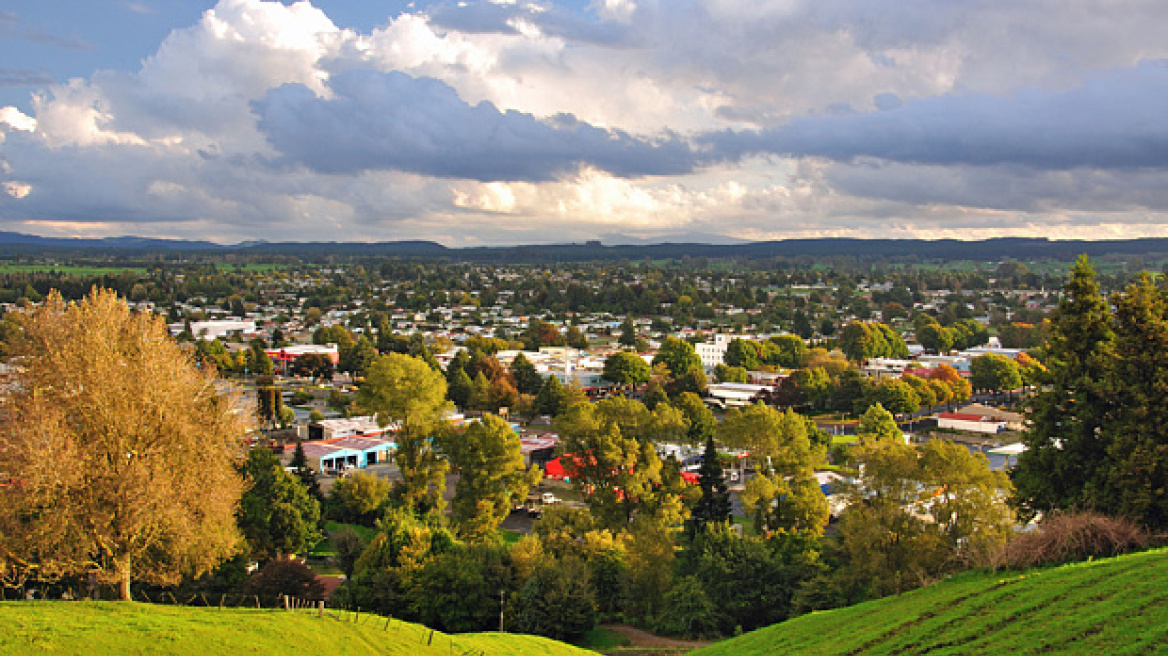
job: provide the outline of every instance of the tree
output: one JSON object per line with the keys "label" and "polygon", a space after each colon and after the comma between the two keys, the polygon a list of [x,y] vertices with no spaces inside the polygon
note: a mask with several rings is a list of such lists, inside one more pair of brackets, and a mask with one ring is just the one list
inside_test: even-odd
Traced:
{"label": "tree", "polygon": [[946,353],[953,347],[953,336],[952,332],[938,323],[933,322],[925,325],[916,331],[916,338],[918,343],[927,350],[936,353]]}
{"label": "tree", "polygon": [[283,400],[281,392],[275,385],[272,376],[261,376],[256,380],[257,414],[262,424],[268,427],[274,426],[278,422],[283,405]]}
{"label": "tree", "polygon": [[662,463],[651,442],[636,439],[637,425],[646,426],[649,422],[636,420],[626,414],[618,418],[626,423],[623,431],[615,412],[604,412],[608,406],[596,407],[585,400],[570,405],[567,411],[556,420],[556,428],[562,439],[563,459],[572,481],[584,494],[592,513],[603,526],[615,529],[627,526],[639,508],[650,502],[661,479]]}
{"label": "tree", "polygon": [[252,374],[259,375],[270,375],[273,371],[273,364],[265,349],[263,340],[258,338],[251,341],[247,355],[247,367]]}
{"label": "tree", "polygon": [[773,361],[768,364],[776,364],[785,368],[796,368],[801,366],[808,352],[807,346],[803,338],[798,335],[786,334],[771,336],[768,341],[773,347]]}
{"label": "tree", "polygon": [[333,362],[328,355],[321,353],[308,353],[297,357],[293,363],[292,368],[292,374],[300,376],[311,377],[320,380],[331,380],[333,376],[334,368]]}
{"label": "tree", "polygon": [[23,363],[17,386],[13,388],[4,417],[4,448],[0,450],[0,470],[10,484],[0,488],[0,561],[8,577],[34,576],[48,580],[62,575],[97,572],[101,581],[117,584],[121,598],[129,599],[132,579],[173,585],[184,574],[204,573],[236,552],[240,542],[234,516],[244,483],[235,466],[241,456],[241,440],[250,426],[216,390],[212,373],[196,367],[191,355],[178,348],[160,317],[131,311],[112,291],[95,289],[80,301],[67,305],[58,293],[51,293],[42,305],[21,318],[21,333],[8,348]]}
{"label": "tree", "polygon": [[317,527],[321,515],[319,502],[313,498],[296,477],[286,471],[274,454],[266,448],[257,448],[250,452],[243,468],[250,486],[242,496],[239,515],[239,525],[247,541],[252,558],[262,561],[305,551],[317,543],[322,537]]}
{"label": "tree", "polygon": [[307,565],[295,560],[271,560],[247,580],[247,592],[262,597],[266,600],[276,598],[285,595],[301,599],[314,600],[323,599],[324,589],[314,572]]}
{"label": "tree", "polygon": [[621,326],[621,332],[618,342],[621,346],[632,348],[637,344],[637,333],[631,317],[626,317]]}
{"label": "tree", "polygon": [[535,405],[537,412],[554,417],[558,415],[565,409],[568,396],[567,392],[556,376],[553,374],[546,377],[535,399]]}
{"label": "tree", "polygon": [[749,374],[748,370],[742,367],[733,367],[720,363],[715,366],[714,374],[716,381],[720,383],[749,383]]}
{"label": "tree", "polygon": [[510,365],[510,371],[515,380],[515,385],[519,393],[524,394],[537,394],[542,386],[543,380],[532,363],[526,357],[523,353],[519,353]]}
{"label": "tree", "polygon": [[971,363],[971,384],[976,389],[992,391],[996,395],[1003,391],[1012,391],[1018,389],[1022,386],[1022,378],[1017,364],[1014,360],[998,354],[986,354],[973,359]]}
{"label": "tree", "polygon": [[583,564],[573,559],[540,566],[519,591],[514,629],[519,632],[543,636],[562,641],[575,641],[582,637],[595,626],[596,616],[594,592],[589,584],[589,578]]}
{"label": "tree", "polygon": [[533,319],[521,335],[525,350],[536,351],[545,346],[563,346],[567,343],[564,337],[555,326],[541,320]]}
{"label": "tree", "polygon": [[698,475],[698,485],[701,491],[701,495],[691,512],[691,516],[687,526],[688,532],[691,537],[704,530],[707,525],[729,522],[732,508],[729,492],[724,479],[724,474],[711,432],[707,438]]}
{"label": "tree", "polygon": [[566,338],[566,345],[570,347],[582,350],[587,349],[589,345],[588,339],[578,326],[570,326],[567,331]]}
{"label": "tree", "polygon": [[491,405],[491,385],[489,380],[483,371],[479,371],[475,376],[471,386],[467,402],[467,406],[473,409],[482,411],[489,410]]}
{"label": "tree", "polygon": [[876,402],[861,417],[856,430],[862,444],[877,442],[882,443],[904,443],[904,433],[897,424],[892,414]]}
{"label": "tree", "polygon": [[652,365],[664,364],[668,372],[669,379],[666,385],[667,390],[671,396],[687,391],[701,394],[705,392],[707,382],[701,362],[693,346],[688,342],[672,337],[667,337],[653,359]]}
{"label": "tree", "polygon": [[729,448],[748,450],[759,474],[748,481],[742,499],[744,506],[754,512],[759,530],[787,530],[815,536],[820,535],[827,523],[829,511],[826,500],[814,476],[814,468],[824,460],[825,451],[823,446],[812,440],[813,422],[790,410],[783,412],[758,403],[742,410],[732,409],[718,429],[719,440]]}
{"label": "tree", "polygon": [[983,455],[972,455],[964,446],[932,439],[918,450],[897,441],[869,441],[854,449],[853,458],[864,475],[848,487],[849,506],[842,515],[840,528],[847,563],[839,572],[853,586],[877,596],[905,591],[936,579],[945,572],[963,565],[983,566],[1012,533],[1011,511],[1001,500],[1012,491],[1005,473],[991,471]]}
{"label": "tree", "polygon": [[368,367],[378,355],[377,350],[367,336],[361,335],[352,347],[347,350],[341,355],[338,369],[349,373],[355,377],[364,377]]}
{"label": "tree", "polygon": [[626,352],[618,352],[608,357],[605,361],[602,375],[603,379],[614,383],[619,386],[635,387],[647,383],[650,377],[651,371],[649,364],[642,358],[634,353]]}
{"label": "tree", "polygon": [[869,324],[855,321],[845,326],[839,337],[839,347],[849,360],[860,362],[876,356],[875,338]]}
{"label": "tree", "polygon": [[[972,387],[969,381],[964,378],[951,366],[943,364],[934,368],[929,374],[929,380],[937,382],[945,386],[949,391],[945,403],[962,403],[970,399],[972,395]],[[938,394],[938,399],[943,395]]]}
{"label": "tree", "polygon": [[871,390],[871,398],[873,402],[881,405],[888,411],[894,414],[911,414],[917,412],[920,408],[920,399],[913,387],[906,380],[886,378]]}
{"label": "tree", "polygon": [[390,482],[366,471],[356,471],[350,475],[339,479],[335,482],[330,493],[330,513],[332,517],[346,523],[356,523],[371,526],[376,522],[379,513],[387,501],[391,488]]}
{"label": "tree", "polygon": [[421,359],[397,353],[381,356],[370,365],[365,382],[359,390],[358,398],[361,406],[374,413],[381,427],[395,426],[397,447],[394,457],[403,477],[397,484],[398,495],[407,507],[425,510],[440,510],[443,503],[442,495],[448,463],[434,451],[432,442],[435,432],[442,429],[443,419],[449,408],[446,402],[446,383],[441,374]]}
{"label": "tree", "polygon": [[311,496],[319,501],[323,501],[323,495],[316,474],[309,464],[301,441],[298,439],[290,465],[291,469]]}
{"label": "tree", "polygon": [[468,375],[465,369],[458,368],[453,371],[452,375],[448,377],[449,382],[448,389],[448,397],[455,405],[461,408],[469,408],[473,386],[473,382]]}
{"label": "tree", "polygon": [[366,546],[365,540],[354,530],[350,527],[345,527],[332,535],[332,541],[336,554],[334,558],[337,565],[347,579],[352,579],[359,559]]}
{"label": "tree", "polygon": [[444,450],[459,477],[452,506],[453,516],[463,537],[479,541],[493,537],[496,527],[509,513],[515,500],[522,501],[540,478],[541,474],[537,466],[525,468],[518,434],[500,417],[486,414],[479,422],[474,422],[460,435],[456,436],[444,445]]}
{"label": "tree", "polygon": [[745,368],[749,371],[758,369],[762,363],[762,348],[756,341],[741,339],[733,339],[727,347],[723,359],[724,363],[729,366]]}
{"label": "tree", "polygon": [[693,445],[701,444],[714,435],[717,427],[717,421],[709,407],[704,403],[700,397],[691,392],[684,392],[675,399],[673,406],[683,414],[686,424],[686,440]]}

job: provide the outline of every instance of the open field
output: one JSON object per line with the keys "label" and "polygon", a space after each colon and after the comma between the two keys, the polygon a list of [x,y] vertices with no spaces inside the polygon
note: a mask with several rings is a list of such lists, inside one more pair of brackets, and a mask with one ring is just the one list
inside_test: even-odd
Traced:
{"label": "open field", "polygon": [[131,272],[137,275],[145,274],[146,269],[142,267],[120,267],[112,266],[108,267],[100,266],[65,264],[16,264],[9,262],[0,262],[0,274],[35,273],[57,273],[85,277],[93,277],[105,275],[115,276],[127,272]]}
{"label": "open field", "polygon": [[1014,656],[1037,653],[1098,655],[1168,654],[1168,548],[1126,556],[1025,572],[967,574],[931,587],[846,608],[806,615],[690,653],[694,656],[748,656],[762,654],[936,654],[1010,654]]}
{"label": "open field", "polygon": [[593,653],[545,638],[508,634],[464,634],[452,636],[392,619],[388,627],[385,617],[328,610],[321,619],[312,611],[198,608],[125,602],[89,602],[37,601],[33,602],[0,602],[0,654],[67,654],[112,655],[181,654],[189,656],[223,656],[227,654],[274,655],[287,654],[333,656],[395,655],[408,656],[466,655],[566,656]]}

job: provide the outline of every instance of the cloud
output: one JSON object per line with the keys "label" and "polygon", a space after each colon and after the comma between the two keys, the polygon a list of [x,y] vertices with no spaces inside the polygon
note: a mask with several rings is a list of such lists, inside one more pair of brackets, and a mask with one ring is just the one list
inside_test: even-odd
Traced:
{"label": "cloud", "polygon": [[846,162],[866,157],[895,162],[936,165],[1018,165],[1040,169],[1168,167],[1168,123],[1162,119],[1168,107],[1168,61],[1148,61],[1137,66],[1098,74],[1078,88],[1056,93],[1030,88],[1006,97],[978,94],[945,96],[916,100],[897,106],[882,100],[888,111],[799,118],[776,130],[713,133],[700,140],[715,152],[733,158],[749,153],[773,153],[788,156],[816,156]]}
{"label": "cloud", "polygon": [[0,11],[0,36],[17,39],[53,46],[69,50],[84,51],[96,50],[96,46],[76,36],[61,36],[37,28],[24,25],[18,14],[10,11]]}
{"label": "cloud", "polygon": [[44,86],[54,83],[55,79],[47,72],[24,69],[0,68],[0,87],[21,87]]}
{"label": "cloud", "polygon": [[[984,236],[1010,234],[1111,235],[1168,233],[1168,173],[1163,165],[1166,43],[1162,36],[1168,5],[1138,0],[1086,3],[1037,0],[948,3],[925,0],[742,0],[448,1],[410,9],[365,32],[345,28],[308,2],[220,0],[194,24],[173,30],[136,70],[101,70],[42,88],[26,114],[0,109],[0,225],[6,229],[236,239],[439,239],[451,244],[581,240],[612,232],[640,236],[702,232],[760,239],[817,236]],[[0,12],[0,36],[27,41],[27,27],[14,12]],[[35,79],[36,71],[0,70],[0,84]],[[122,1],[110,20],[127,17]]]}
{"label": "cloud", "polygon": [[383,73],[367,70],[346,70],[329,80],[329,97],[320,97],[301,84],[290,84],[271,91],[254,104],[261,128],[274,148],[291,161],[326,174],[348,174],[367,169],[387,169],[441,177],[492,181],[515,180],[548,182],[589,165],[622,177],[682,174],[692,171],[693,163],[688,147],[671,134],[656,140],[641,139],[619,131],[596,128],[567,114],[541,119],[518,111],[502,111],[486,101],[472,106],[461,100],[451,86],[434,79],[416,79],[398,72]]}

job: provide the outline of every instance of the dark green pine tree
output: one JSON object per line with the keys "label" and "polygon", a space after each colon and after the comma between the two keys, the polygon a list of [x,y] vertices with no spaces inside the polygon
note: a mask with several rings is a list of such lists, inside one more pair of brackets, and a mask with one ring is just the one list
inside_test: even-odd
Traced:
{"label": "dark green pine tree", "polygon": [[290,465],[296,473],[296,475],[312,497],[316,498],[319,502],[323,503],[324,499],[323,493],[316,478],[316,474],[310,466],[307,460],[306,454],[303,448],[302,442],[298,440]]}
{"label": "dark green pine tree", "polygon": [[1109,379],[1110,415],[1099,435],[1107,445],[1107,469],[1101,472],[1103,479],[1093,488],[1103,492],[1088,501],[1097,509],[1107,514],[1126,517],[1155,530],[1168,529],[1168,413],[1163,412],[1168,402],[1168,300],[1164,288],[1157,288],[1145,273],[1116,299],[1113,325],[1115,334],[1113,358]]}
{"label": "dark green pine tree", "polygon": [[701,466],[698,472],[698,484],[701,490],[701,496],[692,511],[687,526],[691,538],[703,531],[706,526],[730,521],[732,505],[712,435],[707,438]]}
{"label": "dark green pine tree", "polygon": [[523,394],[530,394],[534,395],[539,393],[544,381],[531,362],[521,353],[520,353],[511,364],[510,369],[512,374],[515,378],[517,390]]}
{"label": "dark green pine tree", "polygon": [[1090,262],[1082,256],[1073,267],[1058,308],[1052,317],[1046,349],[1048,374],[1044,386],[1031,399],[1026,410],[1029,425],[1022,439],[1029,449],[1020,456],[1018,466],[1013,473],[1018,505],[1025,511],[1092,507],[1101,495],[1107,460],[1108,445],[1102,430],[1112,399],[1107,387],[1108,370],[1112,363],[1113,341],[1110,308],[1102,295]]}

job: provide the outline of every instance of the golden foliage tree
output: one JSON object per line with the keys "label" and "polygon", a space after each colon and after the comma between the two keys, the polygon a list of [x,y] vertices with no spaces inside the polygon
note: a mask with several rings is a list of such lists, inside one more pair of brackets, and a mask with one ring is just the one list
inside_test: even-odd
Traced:
{"label": "golden foliage tree", "polygon": [[241,440],[251,423],[214,387],[214,372],[197,368],[191,355],[172,341],[161,318],[131,311],[112,291],[96,289],[82,300],[67,304],[54,292],[40,307],[23,317],[11,353],[23,371],[4,413],[0,457],[0,567],[7,579],[37,578],[48,581],[63,575],[95,573],[99,582],[117,584],[122,599],[129,599],[132,579],[163,584],[176,582],[182,575],[204,573],[237,551],[242,542],[234,519],[244,483],[236,467],[242,454]]}
{"label": "golden foliage tree", "polygon": [[446,399],[447,384],[441,373],[434,370],[422,359],[396,353],[381,356],[370,365],[358,396],[360,405],[375,415],[380,426],[394,428],[397,449],[394,457],[403,477],[397,484],[397,494],[406,507],[420,510],[441,512],[444,502],[445,476],[450,464],[441,458],[433,446],[435,433],[449,428],[444,416],[451,408]]}

